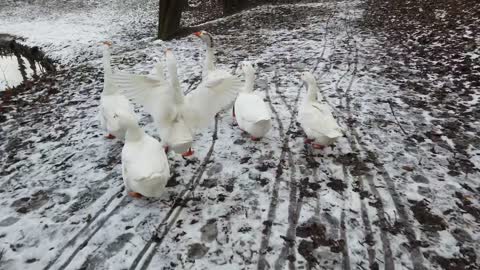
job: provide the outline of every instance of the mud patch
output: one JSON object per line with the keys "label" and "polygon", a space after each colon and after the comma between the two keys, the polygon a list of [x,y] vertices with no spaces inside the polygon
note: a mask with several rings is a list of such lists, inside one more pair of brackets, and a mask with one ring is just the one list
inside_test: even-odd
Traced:
{"label": "mud patch", "polygon": [[208,223],[201,227],[200,232],[201,230],[201,240],[205,242],[211,242],[215,240],[218,234],[217,224],[217,220],[215,219],[211,219],[206,222]]}
{"label": "mud patch", "polygon": [[433,257],[433,260],[441,267],[446,270],[474,270],[479,269],[480,265],[476,263],[477,257],[474,249],[469,247],[460,247],[459,254],[452,258],[447,258],[437,255]]}
{"label": "mud patch", "polygon": [[353,176],[358,176],[367,174],[370,170],[363,160],[361,160],[356,153],[349,153],[342,155],[338,156],[335,160],[336,162],[348,167],[350,167],[350,171]]}
{"label": "mud patch", "polygon": [[456,191],[455,196],[461,201],[456,203],[458,207],[459,207],[471,215],[475,218],[477,222],[480,222],[480,209],[474,206],[472,201],[466,196],[459,192],[457,192]]}
{"label": "mud patch", "polygon": [[414,203],[410,208],[418,222],[422,224],[425,229],[432,231],[440,231],[445,230],[448,226],[444,219],[437,215],[431,213],[431,209],[426,201],[419,201]]}
{"label": "mud patch", "polygon": [[304,238],[308,238],[311,240],[301,240],[301,241],[298,247],[298,252],[309,262],[313,264],[319,264],[319,259],[315,257],[314,252],[318,247],[322,246],[329,247],[331,252],[339,253],[343,250],[345,243],[343,239],[338,240],[334,240],[327,237],[326,232],[326,227],[318,221],[310,220],[305,223],[298,226],[296,232],[297,237]]}
{"label": "mud patch", "polygon": [[93,189],[81,192],[78,195],[75,199],[76,199],[70,206],[67,211],[72,214],[75,213],[81,209],[85,208],[94,202],[103,194],[101,190]]}
{"label": "mud patch", "polygon": [[337,192],[341,194],[347,187],[347,186],[343,181],[338,179],[330,178],[330,180],[327,184],[327,186],[331,188]]}
{"label": "mud patch", "polygon": [[420,175],[415,175],[413,176],[412,177],[412,178],[415,182],[420,183],[428,184],[429,182],[428,178],[424,177],[426,176]]}
{"label": "mud patch", "polygon": [[199,243],[196,243],[189,245],[188,249],[187,256],[189,260],[193,260],[200,259],[205,256],[209,249],[208,247],[203,244]]}
{"label": "mud patch", "polygon": [[24,197],[17,200],[12,203],[11,207],[15,208],[15,212],[16,211],[23,214],[33,211],[40,208],[41,207],[49,201],[49,197],[46,191],[41,190],[36,192],[29,197]]}
{"label": "mud patch", "polygon": [[12,225],[16,223],[19,219],[18,217],[10,217],[6,218],[1,221],[0,222],[0,227],[7,227]]}

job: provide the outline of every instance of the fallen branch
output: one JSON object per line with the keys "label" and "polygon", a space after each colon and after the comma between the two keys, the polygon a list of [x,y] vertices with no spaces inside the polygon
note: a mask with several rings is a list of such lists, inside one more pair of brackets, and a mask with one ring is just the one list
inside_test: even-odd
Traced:
{"label": "fallen branch", "polygon": [[391,100],[388,100],[388,103],[391,110],[392,114],[394,117],[397,124],[400,128],[404,134],[404,135],[408,136],[408,134],[404,129],[398,120],[398,118],[397,118],[395,113],[393,109],[392,102]]}

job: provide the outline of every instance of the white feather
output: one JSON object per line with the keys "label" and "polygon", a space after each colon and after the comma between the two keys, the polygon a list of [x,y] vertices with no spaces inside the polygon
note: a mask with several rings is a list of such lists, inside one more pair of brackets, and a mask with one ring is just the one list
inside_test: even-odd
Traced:
{"label": "white feather", "polygon": [[174,101],[175,96],[168,83],[150,75],[134,75],[123,72],[119,72],[112,76],[116,84],[125,96],[131,99],[136,103],[142,105],[145,109],[154,119],[157,124],[160,124],[171,121],[176,117],[176,111]]}
{"label": "white feather", "polygon": [[190,128],[194,129],[207,127],[206,126],[214,119],[215,115],[227,106],[232,103],[242,86],[241,79],[222,70],[216,70],[210,72],[202,82],[196,89],[186,96],[185,104],[184,117],[185,121]]}

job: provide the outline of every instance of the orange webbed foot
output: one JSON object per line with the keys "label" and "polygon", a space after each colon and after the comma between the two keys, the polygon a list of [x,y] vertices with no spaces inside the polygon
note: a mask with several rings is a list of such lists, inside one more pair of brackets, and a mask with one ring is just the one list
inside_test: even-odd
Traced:
{"label": "orange webbed foot", "polygon": [[189,150],[181,155],[184,157],[187,157],[193,155],[194,153],[194,152],[190,147]]}
{"label": "orange webbed foot", "polygon": [[104,137],[107,139],[114,139],[117,137],[113,136],[115,135],[109,134]]}
{"label": "orange webbed foot", "polygon": [[139,199],[143,198],[143,195],[137,192],[128,192],[128,195],[134,198]]}
{"label": "orange webbed foot", "polygon": [[312,146],[314,149],[318,149],[323,150],[325,147],[325,145],[324,145],[313,143]]}

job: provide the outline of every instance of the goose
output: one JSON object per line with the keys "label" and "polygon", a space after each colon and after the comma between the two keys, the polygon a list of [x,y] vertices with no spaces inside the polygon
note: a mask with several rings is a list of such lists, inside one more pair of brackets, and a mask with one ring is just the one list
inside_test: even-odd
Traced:
{"label": "goose", "polygon": [[126,128],[122,126],[117,115],[120,113],[136,119],[136,117],[132,107],[127,98],[119,93],[118,89],[112,81],[112,71],[110,62],[111,54],[110,52],[112,43],[107,41],[102,43],[104,44],[103,52],[104,81],[104,85],[100,100],[99,113],[100,124],[103,130],[107,132],[106,139],[114,139],[117,137],[123,140],[125,136]]}
{"label": "goose", "polygon": [[152,137],[144,132],[139,126],[136,120],[132,115],[121,112],[116,116],[126,129],[125,142],[121,153],[122,169],[122,175],[127,192],[131,196],[135,198],[148,197],[160,197],[163,193],[168,180],[170,176],[170,170],[168,160],[162,144]]}
{"label": "goose", "polygon": [[213,38],[211,34],[205,31],[199,31],[194,33],[194,35],[200,38],[204,43],[206,47],[206,51],[203,69],[202,72],[202,76],[205,78],[209,73],[214,71],[216,70],[215,61],[215,55],[214,42]]}
{"label": "goose", "polygon": [[245,61],[241,65],[241,67],[245,76],[245,84],[243,90],[238,95],[233,108],[233,115],[237,122],[239,128],[250,134],[252,140],[257,140],[265,136],[265,135],[271,128],[271,113],[267,105],[260,96],[253,92],[255,76],[255,70],[253,66],[250,62]]}
{"label": "goose", "polygon": [[339,137],[343,136],[342,130],[333,116],[330,107],[324,102],[319,102],[317,99],[317,93],[323,101],[323,97],[319,94],[319,90],[315,78],[311,72],[303,72],[301,78],[307,85],[307,94],[299,109],[298,120],[305,132],[307,137],[305,141],[307,143],[312,143],[312,146],[316,149],[323,149],[325,146],[333,144]]}
{"label": "goose", "polygon": [[185,96],[182,91],[177,73],[177,63],[173,50],[167,49],[165,53],[167,68],[169,76],[169,83],[162,76],[142,75],[135,75],[119,72],[115,75],[115,81],[125,94],[136,102],[142,105],[153,118],[159,129],[159,135],[169,151],[170,148],[177,153],[182,153],[183,157],[193,155],[192,147],[193,135],[196,130],[207,127],[218,112],[233,101],[242,85],[240,79],[223,71],[214,72],[205,77],[196,89]]}

